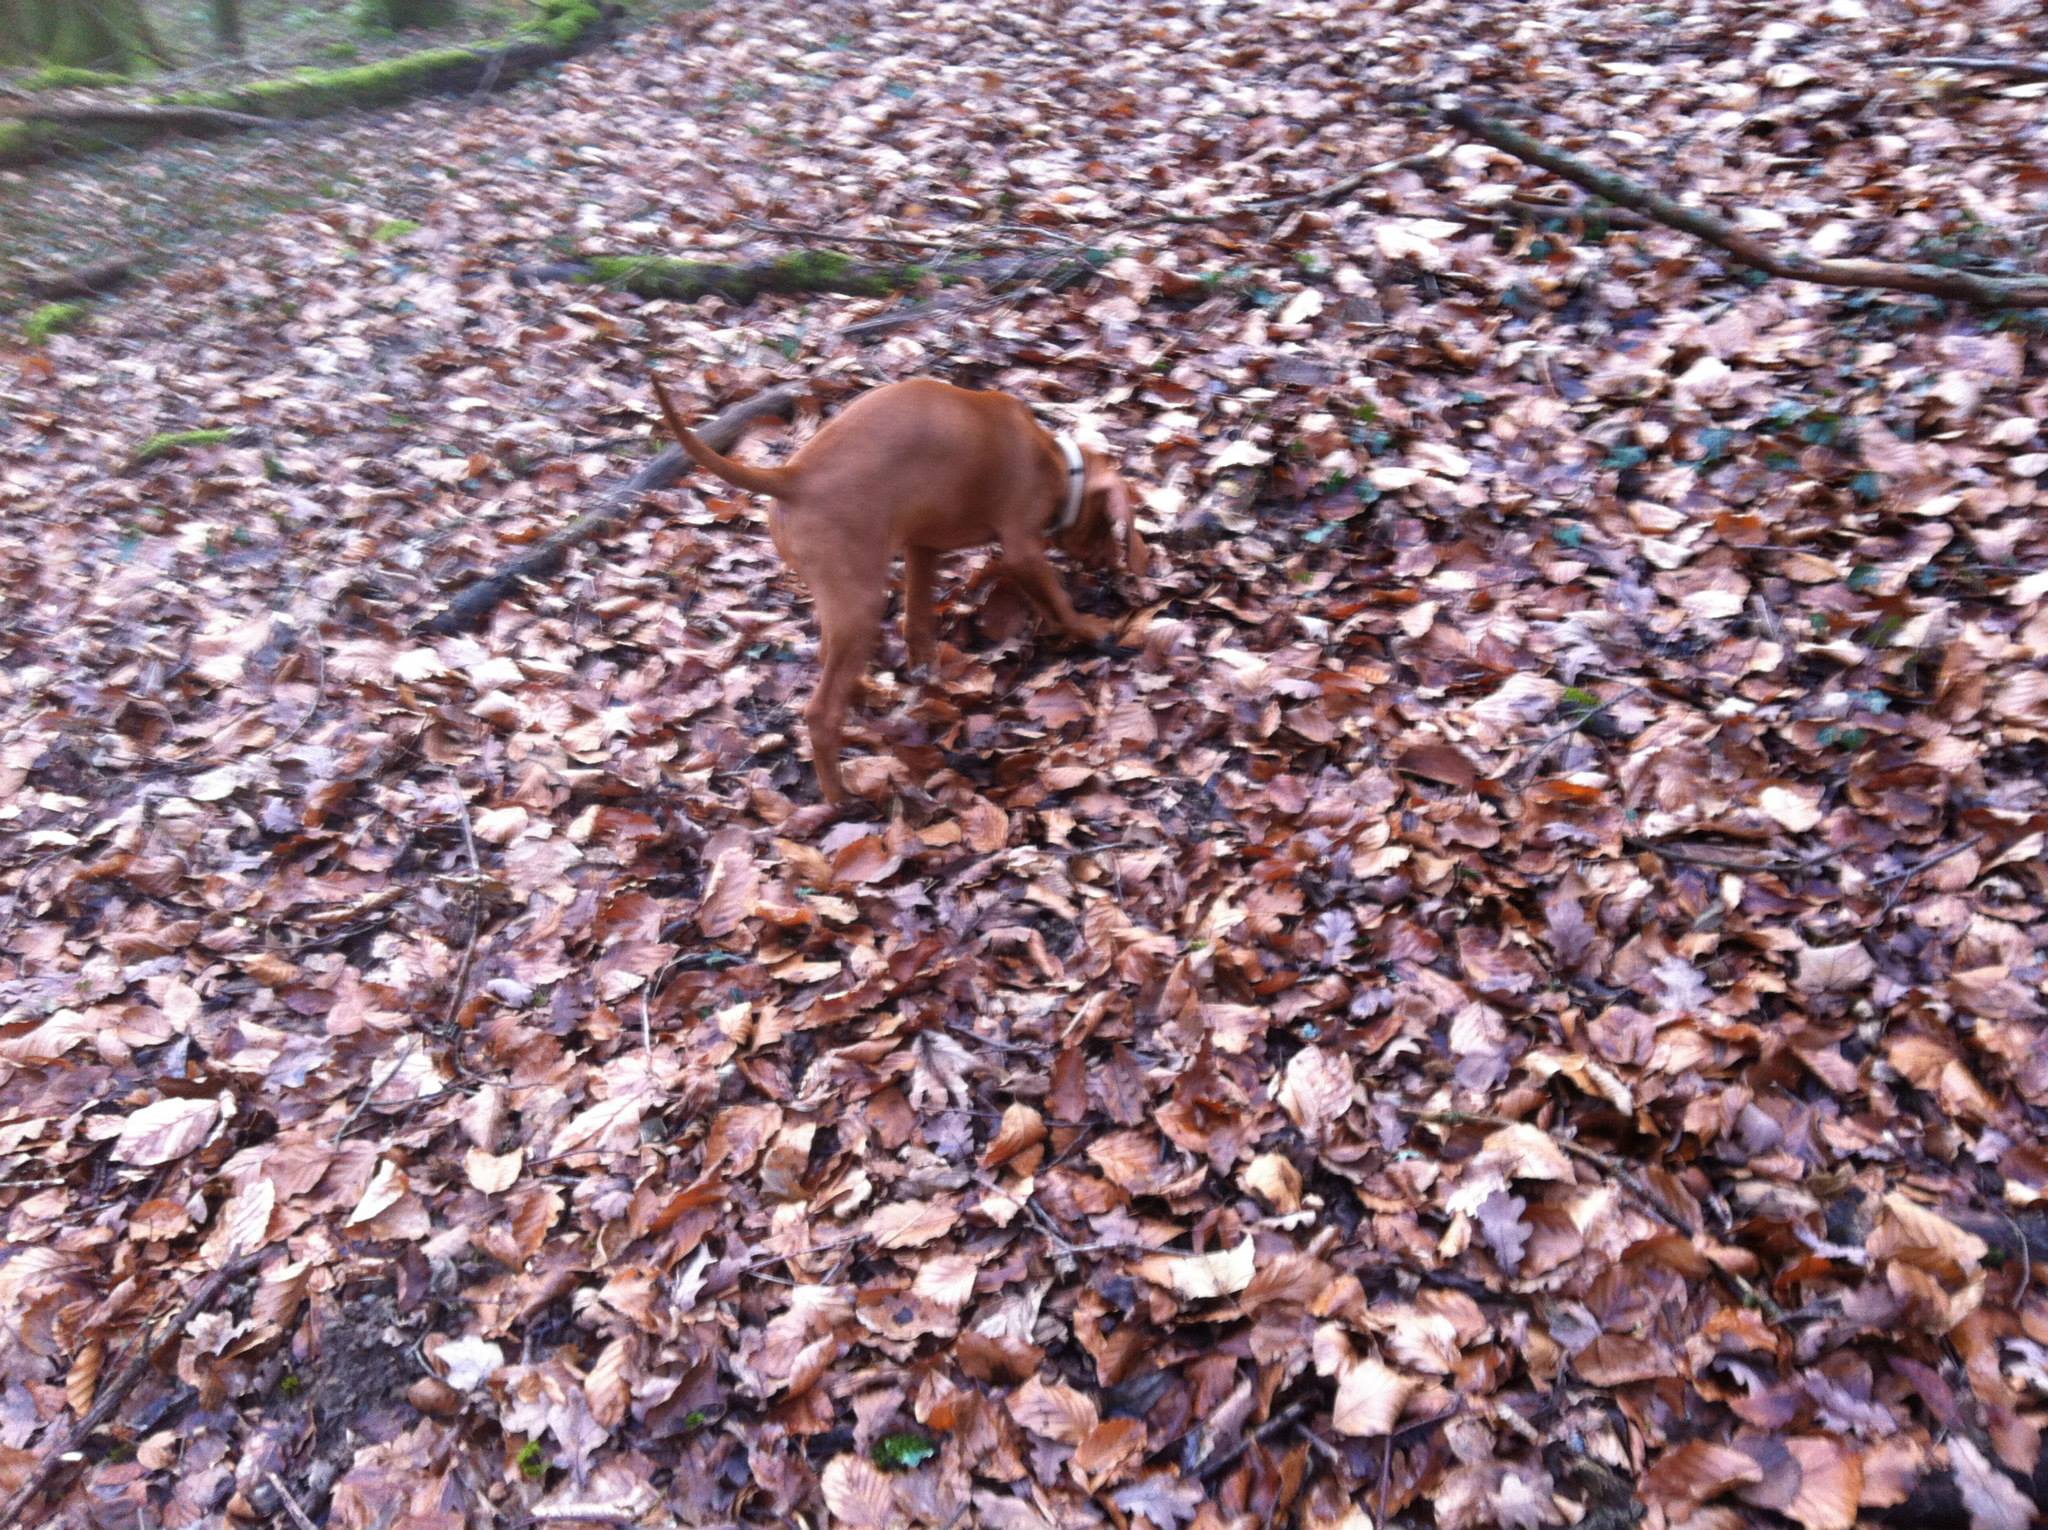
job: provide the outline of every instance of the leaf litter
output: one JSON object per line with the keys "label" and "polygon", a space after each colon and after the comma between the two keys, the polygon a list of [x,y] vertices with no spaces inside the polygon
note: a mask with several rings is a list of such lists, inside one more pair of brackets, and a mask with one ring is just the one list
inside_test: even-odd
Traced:
{"label": "leaf litter", "polygon": [[[66,1524],[218,1523],[310,1509],[346,1530],[594,1516],[613,1524],[1516,1526],[2029,1522],[2038,1494],[2044,1387],[2042,953],[2048,721],[2043,340],[2034,319],[1752,280],[1671,232],[1627,227],[1436,123],[1433,92],[1517,101],[1554,136],[1819,251],[2025,269],[2039,88],[1909,63],[1922,55],[2039,50],[2021,6],[1390,7],[817,7],[771,1],[641,29],[541,88],[394,117],[416,155],[470,169],[407,205],[404,237],[374,195],[244,232],[0,371],[6,613],[0,1143],[7,1209],[0,1486],[26,1483],[152,1321],[231,1260],[261,1261],[188,1326],[55,1488]],[[1160,554],[1144,578],[1077,593],[1124,622],[1124,657],[1062,651],[955,559],[933,685],[881,660],[848,764],[870,816],[821,825],[795,723],[816,665],[813,627],[750,502],[689,482],[465,638],[420,630],[464,579],[554,529],[646,453],[653,365],[711,407],[800,376],[822,405],[920,371],[1014,391],[1124,460]],[[770,297],[746,308],[513,284],[511,272],[566,247],[760,254],[783,242],[750,222],[915,242],[1085,245],[1107,256],[1090,284],[995,295],[849,339],[894,300]],[[247,435],[123,471],[140,440],[210,426]]]}

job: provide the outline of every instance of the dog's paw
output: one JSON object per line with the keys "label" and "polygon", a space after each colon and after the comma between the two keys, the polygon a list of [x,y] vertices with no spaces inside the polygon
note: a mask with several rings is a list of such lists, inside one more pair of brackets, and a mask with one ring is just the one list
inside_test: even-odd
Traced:
{"label": "dog's paw", "polygon": [[1069,633],[1076,641],[1097,646],[1106,642],[1114,629],[1110,623],[1102,619],[1085,616],[1076,616]]}

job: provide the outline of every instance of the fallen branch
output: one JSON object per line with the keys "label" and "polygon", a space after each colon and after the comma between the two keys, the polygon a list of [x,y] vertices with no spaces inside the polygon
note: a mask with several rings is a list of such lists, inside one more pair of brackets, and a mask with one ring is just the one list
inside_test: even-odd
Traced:
{"label": "fallen branch", "polygon": [[[597,505],[499,571],[469,586],[426,626],[429,632],[449,634],[472,629],[524,580],[550,577],[559,570],[570,550],[621,520],[637,507],[646,494],[670,487],[681,478],[689,460],[679,447],[669,447],[628,479],[605,493]],[[730,407],[696,433],[716,451],[729,451],[752,421],[766,416],[787,414],[804,392],[797,386],[773,388]]]}
{"label": "fallen branch", "polygon": [[1643,686],[1631,685],[1611,697],[1592,706],[1546,738],[1528,759],[1509,773],[1509,780],[1518,779],[1525,787],[1556,747],[1613,707],[1645,692]]}
{"label": "fallen branch", "polygon": [[[1556,1133],[1545,1131],[1544,1135],[1562,1151],[1601,1170],[1628,1192],[1644,1208],[1683,1237],[1692,1238],[1697,1231],[1635,1168],[1613,1156]],[[1514,1129],[1532,1124],[1499,1116],[1458,1111],[1431,1111],[1396,1105],[1396,1113],[1419,1123],[1446,1127],[1479,1126],[1491,1130]],[[1786,1314],[1767,1293],[1736,1271],[1709,1260],[1713,1271],[1736,1297],[1772,1321],[1782,1323]]]}
{"label": "fallen branch", "polygon": [[1722,250],[1740,264],[1783,279],[1843,287],[1911,292],[1989,307],[2048,307],[2048,277],[2001,277],[1949,270],[1938,266],[1849,259],[1823,259],[1772,250],[1717,215],[1683,205],[1620,174],[1602,170],[1577,157],[1459,104],[1444,111],[1446,121],[1508,154],[1553,173],[1610,202],[1637,211]]}
{"label": "fallen branch", "polygon": [[138,125],[162,132],[179,132],[197,135],[273,127],[276,121],[267,117],[216,107],[177,104],[155,105],[110,102],[71,106],[40,106],[14,113],[21,121],[67,126],[90,126],[102,124]]}
{"label": "fallen branch", "polygon": [[1957,69],[2005,75],[2023,82],[2048,82],[2048,60],[2022,60],[1967,56],[1933,56],[1898,60],[1900,66]]}
{"label": "fallen branch", "polygon": [[[1555,202],[1531,195],[1518,195],[1508,198],[1497,211],[1522,221],[1561,219],[1600,226],[1609,231],[1639,231],[1655,226],[1655,220],[1626,208],[1606,206],[1584,201],[1572,202]],[[1483,214],[1495,209],[1470,209],[1475,213]]]}
{"label": "fallen branch", "polygon": [[1378,162],[1339,180],[1301,192],[1240,203],[1206,212],[1161,212],[1119,225],[1124,229],[1135,230],[1164,225],[1189,225],[1218,223],[1234,217],[1267,215],[1313,204],[1325,206],[1377,178],[1404,170],[1420,169],[1445,156],[1453,145],[1445,143],[1428,150]]}
{"label": "fallen branch", "polygon": [[125,1366],[99,1390],[92,1405],[60,1444],[46,1451],[24,1483],[0,1508],[0,1530],[13,1525],[27,1506],[43,1493],[53,1477],[112,1416],[147,1371],[157,1351],[176,1339],[195,1318],[210,1306],[229,1282],[255,1265],[261,1255],[252,1253],[237,1259],[205,1279],[184,1306],[157,1335],[140,1339]]}

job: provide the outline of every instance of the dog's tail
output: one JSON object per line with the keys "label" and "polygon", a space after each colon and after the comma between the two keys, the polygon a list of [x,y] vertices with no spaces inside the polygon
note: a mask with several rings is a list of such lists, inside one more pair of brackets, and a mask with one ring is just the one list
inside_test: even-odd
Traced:
{"label": "dog's tail", "polygon": [[733,486],[752,492],[779,497],[787,495],[792,489],[792,475],[788,468],[750,466],[718,453],[689,430],[657,375],[651,379],[668,427],[686,454],[699,466]]}

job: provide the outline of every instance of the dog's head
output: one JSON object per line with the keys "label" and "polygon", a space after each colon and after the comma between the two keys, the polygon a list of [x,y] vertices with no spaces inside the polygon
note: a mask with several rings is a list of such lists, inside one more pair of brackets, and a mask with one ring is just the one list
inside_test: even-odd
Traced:
{"label": "dog's head", "polygon": [[1073,524],[1055,537],[1055,545],[1085,565],[1099,569],[1122,567],[1134,575],[1144,575],[1149,567],[1149,553],[1137,530],[1131,495],[1119,471],[1107,457],[1091,448],[1081,448],[1085,471],[1081,504]]}

